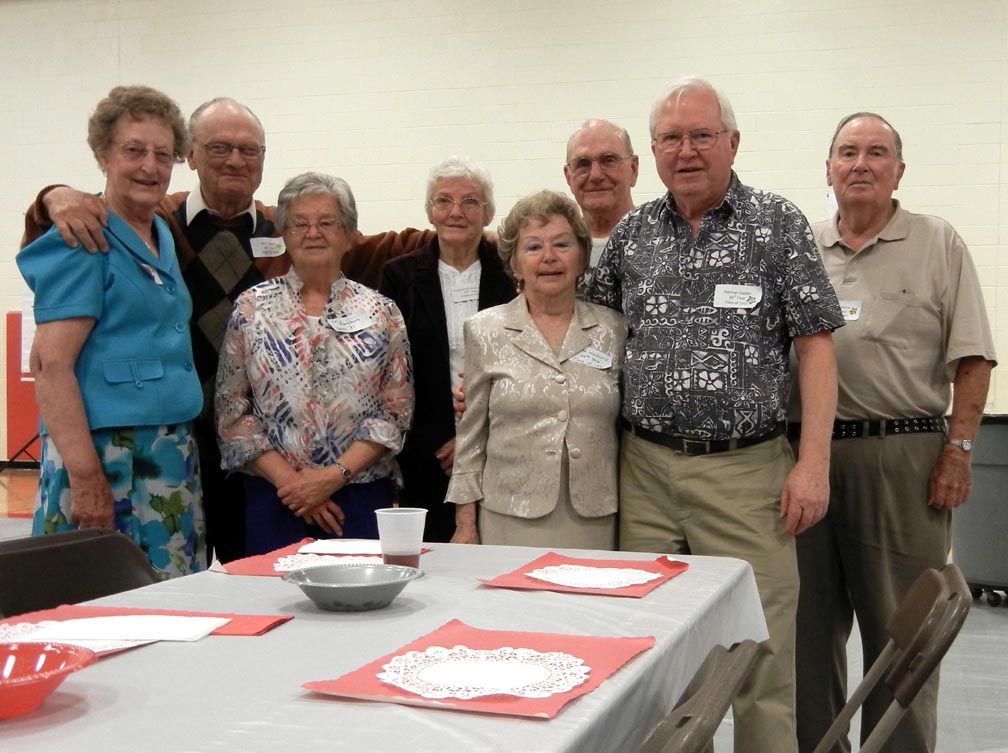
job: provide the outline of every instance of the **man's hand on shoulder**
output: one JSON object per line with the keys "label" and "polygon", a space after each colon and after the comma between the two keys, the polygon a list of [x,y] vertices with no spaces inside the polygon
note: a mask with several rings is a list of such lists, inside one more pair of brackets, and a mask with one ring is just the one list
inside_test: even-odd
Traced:
{"label": "man's hand on shoulder", "polygon": [[103,232],[108,223],[108,211],[100,196],[81,192],[67,186],[59,186],[48,191],[43,199],[47,213],[63,239],[70,247],[76,248],[81,244],[89,253],[107,252],[109,247]]}

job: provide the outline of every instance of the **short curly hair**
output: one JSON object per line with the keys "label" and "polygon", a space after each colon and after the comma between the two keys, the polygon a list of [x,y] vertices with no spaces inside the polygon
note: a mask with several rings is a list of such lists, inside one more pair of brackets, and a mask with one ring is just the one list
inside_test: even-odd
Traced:
{"label": "short curly hair", "polygon": [[582,273],[590,263],[592,244],[591,233],[578,205],[564,194],[549,190],[545,190],[520,199],[513,207],[498,229],[498,251],[508,270],[513,271],[512,263],[520,232],[530,220],[535,219],[545,223],[555,216],[560,216],[566,219],[572,228],[581,252],[582,264]]}
{"label": "short curly hair", "polygon": [[351,235],[357,231],[358,215],[355,199],[352,190],[347,182],[340,178],[319,172],[306,172],[293,177],[284,185],[278,197],[274,224],[282,230],[286,230],[291,206],[299,200],[308,196],[325,195],[332,197],[340,206],[340,220],[344,230]]}
{"label": "short curly hair", "polygon": [[105,98],[98,103],[88,122],[88,134],[87,141],[96,159],[110,148],[118,125],[125,116],[135,121],[148,117],[160,119],[172,130],[174,138],[173,153],[176,160],[181,162],[188,151],[189,139],[185,120],[176,102],[155,88],[139,85],[114,87]]}

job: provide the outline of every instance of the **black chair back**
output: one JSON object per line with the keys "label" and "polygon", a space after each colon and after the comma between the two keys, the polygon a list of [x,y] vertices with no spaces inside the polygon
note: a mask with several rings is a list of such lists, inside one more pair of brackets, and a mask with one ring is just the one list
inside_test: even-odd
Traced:
{"label": "black chair back", "polygon": [[86,529],[0,541],[0,615],[11,616],[71,603],[77,603],[151,584],[159,580],[145,554],[127,537],[119,533],[92,529]]}

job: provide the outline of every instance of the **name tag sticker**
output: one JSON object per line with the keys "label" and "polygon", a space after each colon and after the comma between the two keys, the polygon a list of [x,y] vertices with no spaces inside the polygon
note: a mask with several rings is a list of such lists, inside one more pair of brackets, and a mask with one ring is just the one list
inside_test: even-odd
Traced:
{"label": "name tag sticker", "polygon": [[283,238],[269,238],[257,237],[250,239],[252,253],[254,258],[271,258],[281,256],[285,251],[285,246]]}
{"label": "name tag sticker", "polygon": [[598,369],[606,369],[611,367],[613,363],[613,358],[612,354],[604,352],[592,346],[589,346],[571,357],[570,360],[583,365]]}
{"label": "name tag sticker", "polygon": [[335,331],[344,333],[361,331],[373,323],[372,317],[365,313],[353,313],[345,316],[329,318],[326,323]]}
{"label": "name tag sticker", "polygon": [[464,287],[456,288],[453,292],[453,304],[460,304],[474,302],[478,302],[479,290],[478,284]]}
{"label": "name tag sticker", "polygon": [[164,285],[156,269],[150,265],[143,263],[138,264],[148,276],[158,285]]}
{"label": "name tag sticker", "polygon": [[840,300],[839,304],[845,321],[854,321],[859,319],[862,310],[863,302],[862,300]]}
{"label": "name tag sticker", "polygon": [[715,288],[713,305],[718,308],[745,309],[753,308],[762,300],[762,290],[760,286],[748,285],[718,284]]}

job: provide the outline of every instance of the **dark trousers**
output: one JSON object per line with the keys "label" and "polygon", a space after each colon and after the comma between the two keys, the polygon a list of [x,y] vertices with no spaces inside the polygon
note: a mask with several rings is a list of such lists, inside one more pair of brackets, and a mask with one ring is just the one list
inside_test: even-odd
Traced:
{"label": "dark trousers", "polygon": [[216,432],[211,422],[201,416],[194,420],[194,431],[196,435],[203,493],[203,502],[209,563],[215,557],[224,563],[245,557],[245,494],[241,474],[228,475],[221,468],[221,458],[217,442]]}
{"label": "dark trousers", "polygon": [[[336,538],[333,534],[298,517],[281,502],[273,485],[261,477],[242,475],[246,494],[247,524],[245,546],[248,556],[264,554],[297,542],[308,537],[317,539]],[[330,498],[339,505],[345,516],[342,538],[378,539],[376,509],[391,507],[394,497],[394,485],[391,479],[380,479],[369,483],[351,484],[340,490]]]}
{"label": "dark trousers", "polygon": [[[847,666],[846,645],[855,615],[861,636],[865,669],[871,666],[888,640],[887,622],[913,582],[925,568],[943,568],[949,549],[950,513],[928,507],[930,474],[943,447],[942,433],[919,433],[895,436],[841,439],[831,442],[830,505],[825,518],[796,539],[801,589],[797,614],[797,724],[800,753],[812,751],[845,702],[847,694]],[[886,753],[929,753],[935,750],[938,682],[937,670],[920,692],[882,750]],[[881,682],[868,698],[861,715],[863,738],[876,724],[893,698]],[[851,750],[849,741],[843,737],[831,753]]]}
{"label": "dark trousers", "polygon": [[425,521],[424,542],[449,542],[455,531],[455,505],[444,501],[448,489],[449,477],[441,468],[439,462],[431,451],[418,458],[419,453],[403,452],[397,459],[403,474],[404,486],[400,494],[400,504],[404,506],[424,508],[428,511]]}

